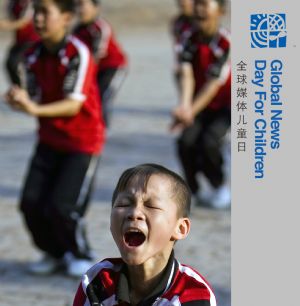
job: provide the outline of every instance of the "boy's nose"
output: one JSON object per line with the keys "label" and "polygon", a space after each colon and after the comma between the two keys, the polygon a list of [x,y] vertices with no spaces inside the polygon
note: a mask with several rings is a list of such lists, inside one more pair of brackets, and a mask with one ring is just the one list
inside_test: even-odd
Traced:
{"label": "boy's nose", "polygon": [[128,212],[127,217],[130,220],[145,220],[145,216],[143,211],[141,207],[137,206],[132,207]]}

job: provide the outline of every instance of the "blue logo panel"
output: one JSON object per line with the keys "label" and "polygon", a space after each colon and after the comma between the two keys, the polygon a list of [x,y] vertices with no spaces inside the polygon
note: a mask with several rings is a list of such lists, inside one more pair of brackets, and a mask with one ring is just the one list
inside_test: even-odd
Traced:
{"label": "blue logo panel", "polygon": [[286,14],[252,14],[250,17],[250,23],[251,45],[252,48],[281,48],[286,47],[287,38],[286,23]]}

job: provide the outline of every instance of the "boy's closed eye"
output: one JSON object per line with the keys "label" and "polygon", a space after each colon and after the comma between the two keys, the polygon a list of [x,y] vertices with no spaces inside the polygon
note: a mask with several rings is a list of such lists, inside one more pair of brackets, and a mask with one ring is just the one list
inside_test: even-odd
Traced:
{"label": "boy's closed eye", "polygon": [[[134,206],[136,202],[131,199],[123,198],[124,199],[117,200],[114,205],[114,207],[119,207],[119,208],[123,207],[127,207]],[[143,203],[145,207],[151,209],[162,210],[162,208],[158,205],[152,201],[151,200],[147,200]]]}
{"label": "boy's closed eye", "polygon": [[130,194],[126,193],[121,193],[116,199],[113,205],[113,207],[124,207],[132,205],[134,201],[134,199]]}
{"label": "boy's closed eye", "polygon": [[127,207],[131,206],[132,203],[130,201],[126,200],[122,200],[115,202],[114,207]]}
{"label": "boy's closed eye", "polygon": [[162,210],[161,207],[158,207],[160,206],[154,203],[152,202],[154,201],[147,200],[149,201],[145,201],[144,204],[147,208],[153,209]]}

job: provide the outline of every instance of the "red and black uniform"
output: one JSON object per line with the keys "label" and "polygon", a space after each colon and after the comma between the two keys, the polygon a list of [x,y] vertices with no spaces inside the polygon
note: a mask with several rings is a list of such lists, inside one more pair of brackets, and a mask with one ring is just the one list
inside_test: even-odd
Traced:
{"label": "red and black uniform", "polygon": [[[151,293],[138,303],[139,306],[161,305],[210,306],[216,306],[216,300],[212,290],[204,278],[195,270],[185,265],[180,264],[174,257],[172,253],[158,285]],[[127,265],[120,259],[106,259],[92,267],[83,277],[80,285],[77,291],[74,301],[73,306],[104,305],[110,306],[117,305],[130,305],[129,290],[130,287],[127,272]]]}
{"label": "red and black uniform", "polygon": [[41,42],[36,43],[27,53],[26,60],[27,82],[27,90],[34,100],[45,105],[68,98],[82,102],[82,106],[78,114],[68,117],[39,117],[38,144],[29,168],[21,199],[21,208],[27,225],[37,246],[42,250],[57,258],[62,257],[66,252],[70,252],[79,258],[91,258],[90,251],[85,235],[82,220],[88,204],[93,180],[96,172],[98,156],[104,145],[104,124],[101,118],[100,99],[95,79],[96,65],[87,47],[75,37],[70,36],[64,39],[53,52],[49,52]]}
{"label": "red and black uniform", "polygon": [[181,15],[177,16],[171,21],[170,30],[173,41],[173,49],[175,62],[174,67],[174,74],[176,82],[179,83],[180,79],[180,60],[181,54],[185,46],[193,33],[194,26],[192,17],[181,14]]}
{"label": "red and black uniform", "polygon": [[229,55],[230,51],[230,45],[229,34],[223,29],[219,29],[217,33],[209,39],[201,38],[196,31],[186,43],[181,53],[180,57],[181,63],[189,63],[192,65],[195,83],[195,88],[194,97],[196,97],[208,81],[212,79],[217,79],[221,82],[221,86],[217,94],[208,105],[195,119],[193,125],[184,130],[178,141],[178,151],[181,162],[184,169],[186,178],[192,192],[196,193],[199,188],[196,177],[197,173],[202,172],[208,179],[213,187],[218,188],[223,184],[224,177],[223,168],[223,159],[221,149],[222,139],[230,127],[231,87],[231,71]]}
{"label": "red and black uniform", "polygon": [[98,71],[97,78],[103,106],[103,116],[106,124],[108,124],[110,115],[110,107],[109,103],[115,95],[121,84],[125,76],[125,74],[128,63],[127,57],[116,40],[110,24],[102,18],[97,18],[96,20],[88,24],[79,24],[73,31],[74,35],[84,42],[90,49],[98,63]]}
{"label": "red and black uniform", "polygon": [[[23,26],[15,31],[15,40],[13,46],[10,48],[6,62],[6,66],[10,79],[13,84],[21,85],[21,81],[19,69],[19,66],[23,58],[24,52],[29,47],[35,42],[39,40],[39,37],[35,30],[34,25],[32,19]],[[9,0],[7,7],[8,15],[11,20],[17,20],[25,17],[30,9],[31,1],[29,0]]]}

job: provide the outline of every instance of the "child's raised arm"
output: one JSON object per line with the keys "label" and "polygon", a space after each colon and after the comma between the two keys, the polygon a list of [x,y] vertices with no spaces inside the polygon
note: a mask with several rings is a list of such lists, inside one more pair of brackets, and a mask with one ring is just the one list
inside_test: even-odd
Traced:
{"label": "child's raised arm", "polygon": [[178,106],[174,108],[172,112],[173,118],[174,116],[174,121],[172,125],[171,130],[175,130],[178,128],[183,128],[186,123],[189,124],[191,116],[193,96],[195,88],[195,84],[192,65],[189,63],[185,62],[180,65],[180,73],[181,77],[180,82],[180,102]]}
{"label": "child's raised arm", "polygon": [[12,31],[17,30],[21,28],[25,25],[31,21],[31,17],[24,17],[16,20],[4,19],[0,20],[0,30],[3,31]]}
{"label": "child's raised arm", "polygon": [[196,97],[192,106],[192,110],[191,110],[193,118],[203,110],[213,99],[217,94],[222,85],[222,82],[217,78],[212,78],[206,82],[201,90]]}
{"label": "child's raised arm", "polygon": [[13,109],[21,111],[35,117],[62,117],[75,116],[79,112],[82,105],[82,101],[77,100],[69,98],[66,98],[62,100],[56,101],[46,104],[41,104],[37,103],[30,98],[26,90],[20,88],[15,85],[6,95],[6,101]]}
{"label": "child's raised arm", "polygon": [[192,65],[189,63],[187,63],[186,62],[181,64],[181,75],[180,90],[181,94],[180,105],[185,108],[187,108],[191,107],[195,88],[195,83],[194,78]]}

